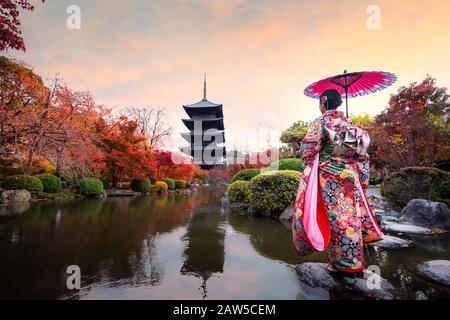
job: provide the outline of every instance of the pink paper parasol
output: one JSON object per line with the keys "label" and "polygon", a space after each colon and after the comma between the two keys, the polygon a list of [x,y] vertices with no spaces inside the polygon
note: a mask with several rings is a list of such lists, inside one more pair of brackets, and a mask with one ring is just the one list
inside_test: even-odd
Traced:
{"label": "pink paper parasol", "polygon": [[337,90],[346,101],[346,115],[348,118],[348,98],[366,95],[380,91],[392,85],[397,79],[396,75],[392,73],[379,71],[369,71],[348,73],[347,73],[346,69],[343,74],[327,78],[316,82],[308,86],[304,91],[305,95],[314,98],[319,98],[324,91],[331,89]]}

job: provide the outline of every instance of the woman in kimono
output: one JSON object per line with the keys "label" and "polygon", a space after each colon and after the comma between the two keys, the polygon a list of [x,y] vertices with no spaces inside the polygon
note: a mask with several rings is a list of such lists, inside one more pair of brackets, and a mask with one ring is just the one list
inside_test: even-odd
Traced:
{"label": "woman in kimono", "polygon": [[306,166],[299,187],[298,193],[294,207],[295,213],[292,224],[293,240],[298,255],[305,255],[315,251],[327,251],[330,271],[342,272],[347,275],[351,273],[361,275],[364,268],[363,244],[383,239],[383,235],[374,217],[365,195],[364,191],[368,184],[369,176],[369,158],[367,151],[370,140],[367,132],[355,126],[346,118],[342,112],[336,110],[342,103],[340,94],[335,90],[327,90],[320,96],[320,110],[323,115],[315,120],[301,144],[302,157]]}

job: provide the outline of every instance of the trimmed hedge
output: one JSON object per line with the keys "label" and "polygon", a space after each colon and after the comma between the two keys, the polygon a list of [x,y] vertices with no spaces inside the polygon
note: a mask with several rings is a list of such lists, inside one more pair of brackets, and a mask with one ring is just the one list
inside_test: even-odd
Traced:
{"label": "trimmed hedge", "polygon": [[450,178],[444,178],[439,184],[436,189],[436,194],[440,197],[444,199],[450,199]]}
{"label": "trimmed hedge", "polygon": [[157,181],[153,187],[153,191],[158,192],[165,191],[169,189],[169,188],[166,182],[162,181]]}
{"label": "trimmed hedge", "polygon": [[182,180],[175,180],[175,189],[185,189],[186,187],[186,181]]}
{"label": "trimmed hedge", "polygon": [[376,177],[370,177],[369,180],[369,185],[378,185],[382,183],[383,181],[383,177],[379,176],[374,176]]}
{"label": "trimmed hedge", "polygon": [[101,180],[94,177],[87,177],[80,179],[78,182],[78,187],[79,191],[82,195],[90,197],[93,196],[99,196],[104,191],[104,187],[102,182]]}
{"label": "trimmed hedge", "polygon": [[251,206],[255,208],[257,211],[274,213],[279,214],[286,208],[294,203],[300,181],[301,174],[297,171],[289,170],[279,170],[277,171],[271,171],[260,174],[252,179],[249,184],[249,199]]}
{"label": "trimmed hedge", "polygon": [[292,170],[296,171],[303,172],[304,168],[305,168],[304,164],[302,160],[297,158],[287,158],[285,159],[281,159],[271,164],[269,168],[267,169],[268,171],[279,170]]}
{"label": "trimmed hedge", "polygon": [[131,182],[130,186],[133,191],[138,192],[145,193],[149,193],[151,190],[152,185],[150,180],[148,179],[135,179]]}
{"label": "trimmed hedge", "polygon": [[168,189],[171,190],[175,190],[176,184],[175,185],[175,180],[170,178],[164,178],[166,179],[162,179],[161,181],[166,182],[167,186],[168,184]]}
{"label": "trimmed hedge", "polygon": [[17,190],[24,189],[30,192],[31,194],[36,195],[44,191],[44,187],[40,179],[34,176],[22,175],[14,175],[16,176],[11,176],[5,179],[2,185],[3,188],[9,190]]}
{"label": "trimmed hedge", "polygon": [[249,181],[254,177],[261,173],[260,169],[245,169],[236,173],[233,177],[231,181],[232,183],[238,181]]}
{"label": "trimmed hedge", "polygon": [[40,180],[43,186],[43,191],[47,193],[56,193],[60,191],[62,186],[62,182],[60,178],[52,174],[41,174],[36,177],[40,179]]}
{"label": "trimmed hedge", "polygon": [[190,181],[186,181],[186,188],[190,189],[192,186],[191,182]]}
{"label": "trimmed hedge", "polygon": [[450,204],[450,198],[448,189],[450,178],[450,173],[436,168],[428,167],[406,167],[386,178],[383,182],[381,188],[382,195],[387,198],[390,203],[399,208],[406,206],[409,201],[417,198],[435,201],[441,201]]}
{"label": "trimmed hedge", "polygon": [[250,182],[246,181],[234,181],[227,189],[227,194],[230,201],[236,203],[248,203],[249,199],[249,196],[250,192],[248,187]]}
{"label": "trimmed hedge", "polygon": [[109,181],[103,178],[104,179],[99,179],[102,181],[104,189],[107,190],[110,188],[109,183]]}

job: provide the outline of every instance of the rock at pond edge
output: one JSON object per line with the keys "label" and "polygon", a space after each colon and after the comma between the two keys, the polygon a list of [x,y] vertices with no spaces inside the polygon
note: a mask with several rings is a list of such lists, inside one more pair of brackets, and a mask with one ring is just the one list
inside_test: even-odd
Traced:
{"label": "rock at pond edge", "polygon": [[401,212],[401,220],[412,223],[419,226],[430,228],[450,228],[450,210],[446,204],[442,202],[438,202],[421,199],[413,199],[408,202],[407,206],[404,207]]}
{"label": "rock at pond edge", "polygon": [[450,287],[450,260],[430,260],[432,261],[427,261],[419,265],[418,268],[419,273],[425,277],[438,283]]}

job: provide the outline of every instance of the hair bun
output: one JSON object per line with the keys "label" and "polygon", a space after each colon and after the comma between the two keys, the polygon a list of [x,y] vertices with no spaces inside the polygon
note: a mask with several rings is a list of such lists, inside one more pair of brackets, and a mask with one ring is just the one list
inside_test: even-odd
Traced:
{"label": "hair bun", "polygon": [[328,110],[332,110],[336,109],[342,104],[342,100],[341,96],[337,90],[332,89],[324,91],[320,97],[320,98],[322,102],[324,97],[326,100],[326,109]]}

